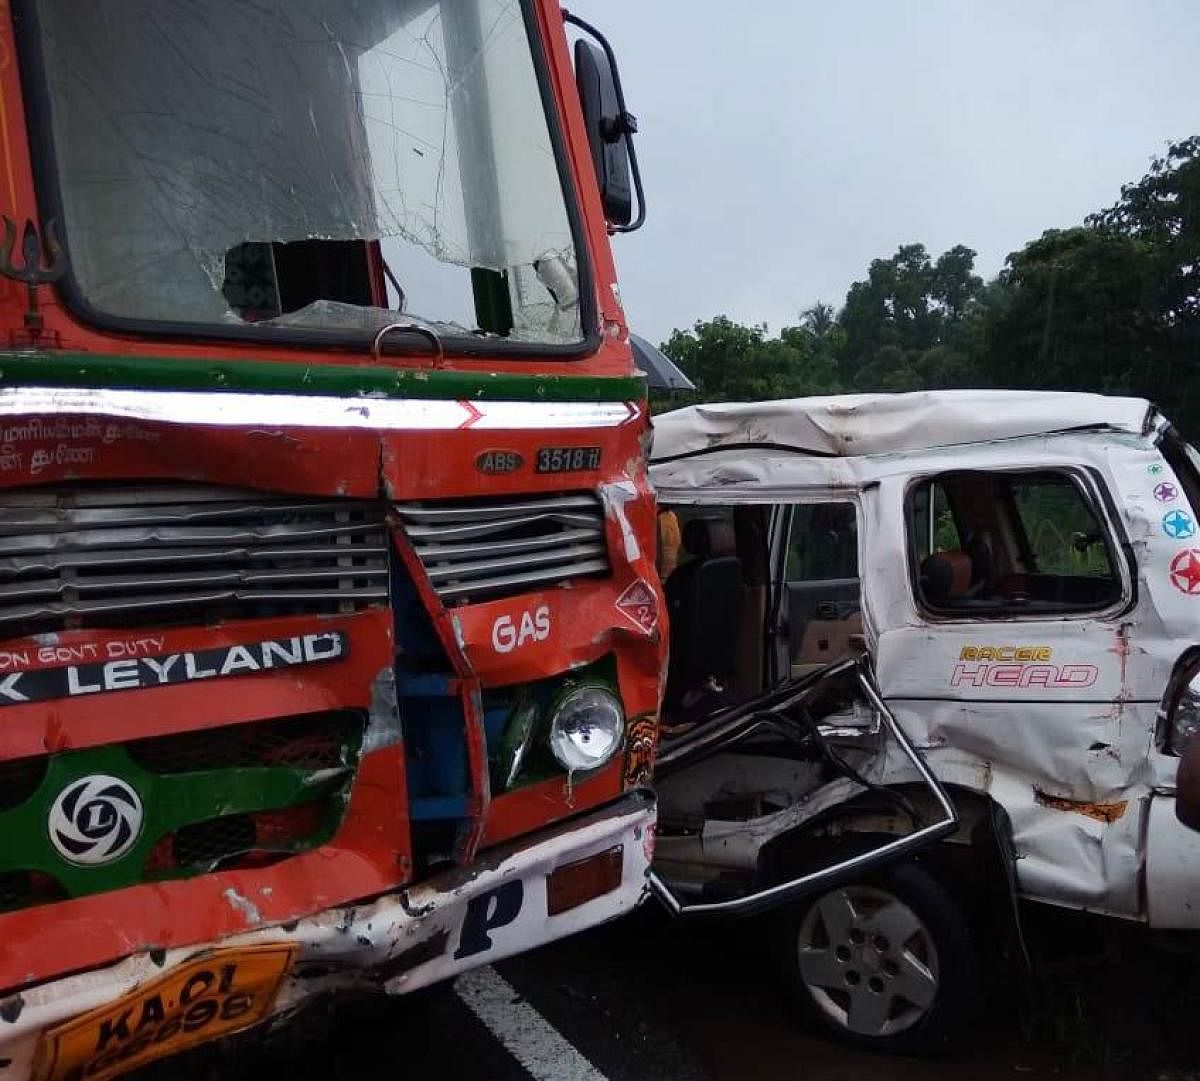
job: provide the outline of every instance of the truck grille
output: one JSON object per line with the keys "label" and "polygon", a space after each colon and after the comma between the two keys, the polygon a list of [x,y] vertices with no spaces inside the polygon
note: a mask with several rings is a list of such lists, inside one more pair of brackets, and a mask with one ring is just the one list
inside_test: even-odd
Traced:
{"label": "truck grille", "polygon": [[171,774],[264,766],[276,766],[317,771],[343,767],[354,758],[352,749],[362,737],[363,717],[355,711],[329,711],[283,718],[176,733],[133,741],[123,745],[133,761],[143,769],[157,774]]}
{"label": "truck grille", "polygon": [[587,492],[493,499],[474,499],[398,504],[397,511],[436,592],[445,604],[465,603],[513,595],[583,576],[602,575],[610,571],[604,537],[604,512],[598,496]]}
{"label": "truck grille", "polygon": [[9,810],[20,805],[30,798],[42,784],[47,771],[48,756],[40,756],[0,761],[0,811]]}
{"label": "truck grille", "polygon": [[387,600],[387,542],[383,504],[343,499],[312,499],[202,486],[82,487],[7,491],[0,507],[0,633],[5,636],[88,626],[124,626],[346,611]]}
{"label": "truck grille", "polygon": [[[23,854],[29,848],[0,845],[0,913],[151,881],[194,876],[224,868],[262,868],[325,844],[342,824],[359,761],[367,718],[362,710],[333,710],[174,733],[111,745],[141,771],[154,775],[154,787],[142,792],[149,802],[177,806],[180,812],[175,827],[153,839],[141,864],[127,860],[114,866],[113,873],[98,880],[28,867]],[[42,756],[0,761],[0,838],[45,818],[37,803],[53,756]],[[265,790],[260,780],[279,770],[294,771],[300,790],[299,802],[263,806]],[[209,778],[224,775],[227,783],[236,775],[240,783],[207,801],[193,783],[189,797],[175,801],[178,777]],[[61,752],[63,758],[94,753],[85,750]],[[80,776],[87,766],[79,766],[66,775]],[[121,776],[121,765],[111,767]]]}
{"label": "truck grille", "polygon": [[38,904],[46,904],[65,899],[66,895],[57,881],[41,872],[20,870],[0,872],[0,913],[12,911]]}

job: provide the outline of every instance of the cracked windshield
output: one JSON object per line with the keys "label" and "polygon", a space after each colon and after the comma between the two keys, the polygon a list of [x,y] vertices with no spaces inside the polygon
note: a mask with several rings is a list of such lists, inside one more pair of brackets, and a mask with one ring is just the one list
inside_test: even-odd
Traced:
{"label": "cracked windshield", "polygon": [[338,331],[352,337],[398,321],[417,323],[443,335],[473,335],[532,343],[563,344],[579,340],[578,261],[523,9],[516,0],[367,0],[355,3],[128,0],[99,4],[55,2],[36,5],[62,207],[62,229],[76,287],[88,308],[127,320],[225,327]]}

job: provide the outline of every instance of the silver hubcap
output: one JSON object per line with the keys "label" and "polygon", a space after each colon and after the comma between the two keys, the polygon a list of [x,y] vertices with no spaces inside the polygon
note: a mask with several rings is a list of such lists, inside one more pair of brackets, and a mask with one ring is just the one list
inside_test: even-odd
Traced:
{"label": "silver hubcap", "polygon": [[889,1036],[903,1031],[917,1023],[932,1008],[938,989],[938,958],[932,935],[914,912],[895,896],[878,888],[851,885],[824,895],[808,910],[802,922],[797,943],[800,975],[817,1006],[836,1024],[856,1034],[871,1037]]}

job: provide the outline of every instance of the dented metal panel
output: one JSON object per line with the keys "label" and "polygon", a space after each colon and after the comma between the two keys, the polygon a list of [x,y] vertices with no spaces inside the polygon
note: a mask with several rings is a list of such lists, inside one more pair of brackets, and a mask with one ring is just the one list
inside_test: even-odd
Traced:
{"label": "dented metal panel", "polygon": [[[1156,443],[1163,424],[1144,402],[1087,395],[945,393],[766,404],[758,417],[755,406],[701,407],[676,415],[680,442],[656,421],[656,456],[687,455],[652,466],[652,475],[664,503],[777,503],[855,497],[861,507],[862,622],[883,696],[941,779],[984,795],[1004,809],[1012,829],[1018,886],[1027,897],[1170,926],[1200,926],[1200,907],[1193,903],[1196,864],[1185,870],[1178,830],[1158,807],[1173,787],[1177,759],[1160,751],[1157,736],[1159,705],[1176,662],[1200,637],[1200,559],[1194,510]],[[1074,478],[1112,539],[1119,596],[1099,610],[1056,616],[1010,610],[1001,616],[931,615],[918,604],[908,543],[907,496],[918,479],[963,470],[1056,471]],[[745,444],[757,441],[803,446],[807,455]],[[892,759],[882,775],[896,784],[909,774]]]}
{"label": "dented metal panel", "polygon": [[589,492],[522,498],[397,504],[396,509],[438,596],[447,604],[518,594],[570,579],[606,573],[610,569],[604,535],[603,509],[598,497]]}
{"label": "dented metal panel", "polygon": [[[231,415],[212,414],[212,426],[47,414],[12,421],[17,446],[2,479],[10,486],[59,494],[20,497],[0,542],[36,550],[12,552],[14,576],[57,574],[66,584],[77,569],[97,573],[92,597],[120,602],[129,577],[119,561],[162,558],[146,600],[146,626],[115,630],[77,626],[79,598],[35,639],[11,637],[0,643],[1,759],[17,758],[324,709],[363,709],[369,718],[344,820],[328,844],[277,863],[140,886],[1,914],[0,987],[26,987],[82,965],[101,965],[153,943],[168,949],[221,938],[253,925],[305,917],[354,897],[378,894],[412,878],[403,742],[394,684],[394,619],[382,566],[399,561],[411,575],[454,669],[447,690],[461,705],[472,778],[461,857],[611,801],[645,780],[646,740],[652,738],[664,644],[651,546],[629,540],[653,535],[653,502],[637,449],[645,422],[639,407],[617,404],[613,426],[582,429],[574,436],[540,426],[547,418],[531,403],[531,425],[506,430],[502,440],[529,464],[501,478],[477,473],[475,460],[497,438],[492,431],[466,429],[434,448],[426,429],[386,430],[354,411],[344,429],[237,422],[236,402]],[[405,564],[408,524],[380,493],[410,505],[487,503],[527,507],[559,502],[564,477],[535,473],[538,447],[572,440],[601,449],[572,480],[586,495],[565,528],[585,528],[605,560],[592,577],[568,561],[554,583],[522,583],[519,596],[466,597],[451,617],[420,559]],[[481,692],[568,672],[612,654],[616,679],[632,727],[628,753],[587,777],[555,777],[491,798]],[[262,649],[302,656],[305,635],[335,636],[339,655],[315,663],[263,665]],[[195,584],[211,550],[237,555],[237,582]],[[79,918],[93,928],[85,943],[61,936],[62,921]],[[628,494],[618,510],[595,494],[608,484]],[[252,582],[260,560],[280,581]],[[515,417],[526,403],[488,403]],[[230,693],[213,694],[210,680],[227,680]],[[136,392],[143,403],[157,401],[154,392]],[[197,605],[179,604],[184,586]]]}
{"label": "dented metal panel", "polygon": [[[686,776],[689,761],[737,744],[777,721],[782,723],[792,705],[802,703],[812,692],[840,680],[851,682],[893,740],[892,750],[925,789],[936,808],[931,819],[864,852],[858,852],[776,883],[760,884],[740,896],[726,900],[690,901],[681,897],[667,876],[651,873],[652,890],[673,916],[745,916],[761,914],[856,875],[865,874],[918,851],[956,832],[959,817],[949,795],[874,688],[869,672],[860,662],[845,659],[791,688],[783,689],[719,716],[680,738],[678,754],[664,751],[663,766],[685,773],[685,784],[695,785],[695,780]],[[811,818],[820,806],[837,806],[831,799],[835,790],[842,800],[862,789],[853,777],[813,787],[781,813],[736,824],[706,822],[702,837],[703,855],[696,861],[707,867],[737,866],[739,860],[745,872],[756,870],[763,846]],[[707,798],[728,793],[728,780],[707,790]],[[730,849],[736,854],[732,860],[712,852],[713,847]],[[712,835],[724,830],[731,845]],[[812,736],[823,739],[818,725]]]}
{"label": "dented metal panel", "polygon": [[941,390],[896,394],[837,395],[750,403],[701,404],[655,417],[654,460],[661,461],[731,445],[784,447],[817,455],[854,456],[916,451],[936,447],[1087,429],[1119,431],[1143,435],[1152,409],[1145,399],[1112,397],[1097,394],[995,390],[975,391]]}
{"label": "dented metal panel", "polygon": [[[653,800],[643,794],[632,794],[619,803],[565,828],[546,831],[512,847],[495,851],[473,868],[447,873],[401,893],[392,893],[364,905],[338,907],[314,916],[180,948],[139,950],[118,964],[55,980],[0,1000],[0,1078],[27,1078],[40,1034],[57,1023],[113,1001],[192,958],[204,957],[208,950],[228,951],[270,944],[291,947],[295,952],[270,1013],[287,1014],[321,993],[357,988],[403,994],[626,913],[647,895],[654,817]],[[558,915],[547,912],[547,878],[557,867],[614,850],[621,854],[620,885]],[[260,892],[246,894],[230,888],[222,902],[252,927],[260,922]],[[130,1043],[139,1018],[128,1032],[118,1026],[105,1050],[115,1052]]]}

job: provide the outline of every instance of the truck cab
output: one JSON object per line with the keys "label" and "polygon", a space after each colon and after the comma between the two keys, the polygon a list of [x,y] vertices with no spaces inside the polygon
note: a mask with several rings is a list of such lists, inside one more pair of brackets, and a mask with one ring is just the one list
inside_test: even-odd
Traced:
{"label": "truck cab", "polygon": [[647,380],[634,361],[608,239],[642,220],[632,129],[607,43],[553,0],[267,0],[118,0],[97,6],[21,0],[0,9],[0,843],[0,1079],[103,1078],[295,1011],[317,995],[357,988],[401,994],[619,915],[645,898],[655,812],[650,776],[664,641],[652,548],[654,499],[646,478]]}

